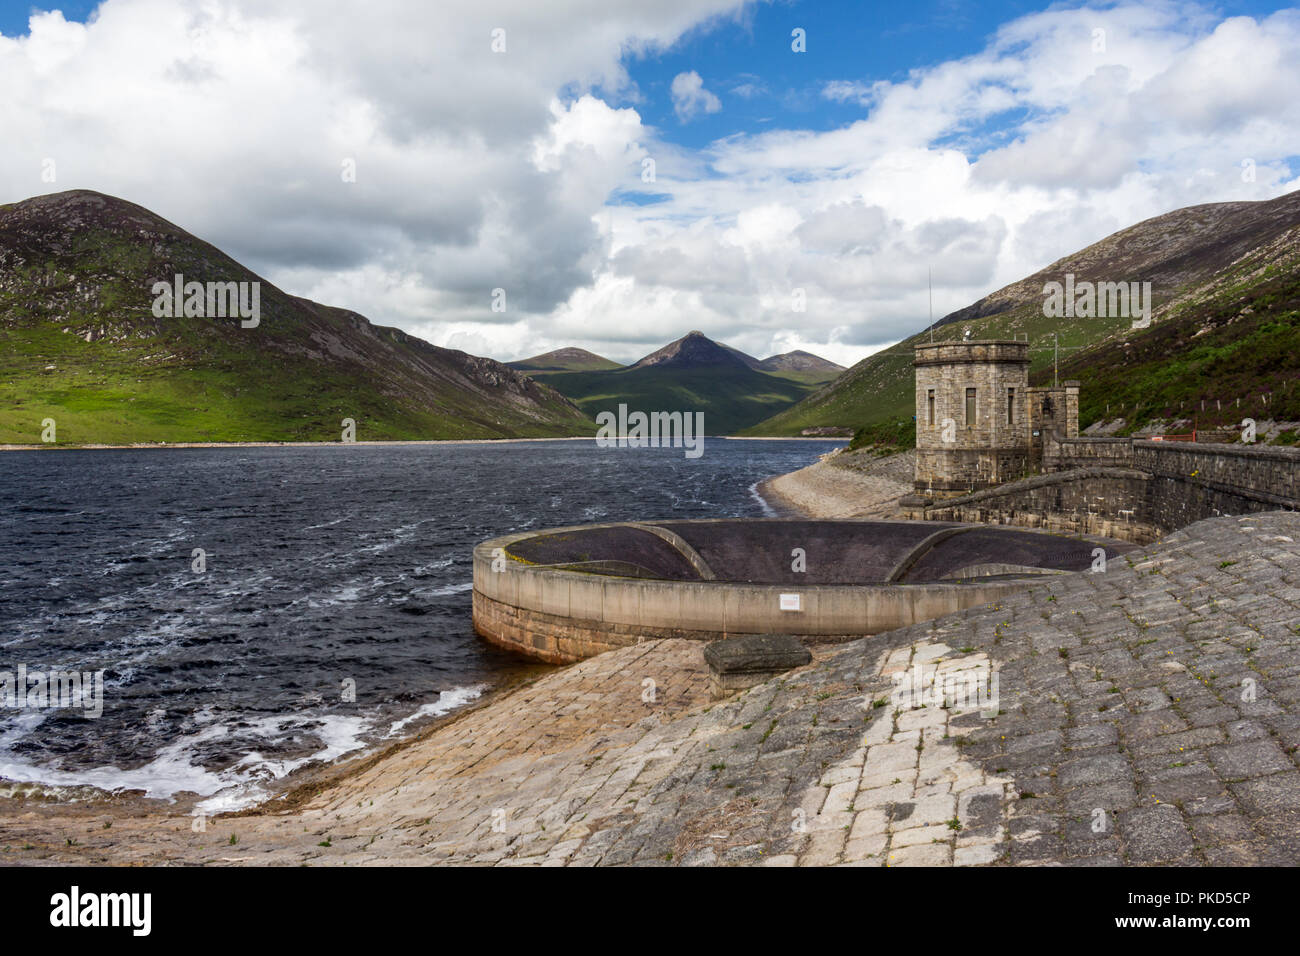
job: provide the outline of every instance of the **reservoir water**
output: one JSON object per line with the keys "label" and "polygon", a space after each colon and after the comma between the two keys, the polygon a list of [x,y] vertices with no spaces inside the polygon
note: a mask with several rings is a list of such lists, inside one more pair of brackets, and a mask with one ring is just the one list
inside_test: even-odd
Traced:
{"label": "reservoir water", "polygon": [[479,640],[470,627],[471,549],[482,539],[525,529],[610,520],[768,515],[772,512],[753,490],[759,480],[805,466],[843,441],[709,440],[701,457],[688,460],[680,449],[602,448],[589,441],[417,445],[37,451],[0,454],[0,673],[103,672],[103,713],[90,718],[79,708],[10,707],[0,698],[0,779],[63,788],[140,789],[157,798],[188,791],[203,795],[208,811],[247,805],[266,793],[268,784],[310,761],[353,755],[467,703],[526,666]]}

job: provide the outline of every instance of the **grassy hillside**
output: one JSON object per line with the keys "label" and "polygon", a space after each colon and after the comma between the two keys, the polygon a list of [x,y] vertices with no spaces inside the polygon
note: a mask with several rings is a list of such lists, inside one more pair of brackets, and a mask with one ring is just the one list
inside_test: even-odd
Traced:
{"label": "grassy hillside", "polygon": [[773,370],[764,370],[767,374],[815,388],[834,380],[842,372],[829,372],[817,369],[777,369]]}
{"label": "grassy hillside", "polygon": [[808,393],[808,387],[796,381],[753,370],[738,364],[708,369],[651,366],[604,372],[555,373],[547,377],[547,382],[574,401],[577,406],[591,417],[604,410],[617,411],[617,406],[624,402],[631,410],[703,412],[706,432],[710,434],[730,434],[763,420],[779,409],[788,407]]}
{"label": "grassy hillside", "polygon": [[1237,261],[1212,281],[1183,297],[1151,329],[1081,352],[1061,364],[1061,377],[1081,379],[1080,424],[1085,428],[1096,422],[1123,418],[1126,424],[1116,433],[1127,434],[1153,420],[1193,419],[1202,430],[1238,426],[1243,418],[1300,422],[1300,228],[1295,228]]}
{"label": "grassy hillside", "polygon": [[[1300,222],[1300,195],[1300,191],[1267,202],[1210,204],[1180,210],[1134,225],[947,316],[930,329],[867,358],[798,404],[745,431],[753,435],[791,435],[815,426],[846,426],[856,429],[910,420],[914,412],[913,348],[923,341],[959,341],[967,328],[975,339],[1018,338],[1031,344],[1031,374],[1035,382],[1050,381],[1054,347],[1059,344],[1062,366],[1101,344],[1134,340],[1152,330],[1133,331],[1130,318],[1048,318],[1043,315],[1043,284],[1071,272],[1081,281],[1150,281],[1155,305],[1153,319],[1157,325],[1192,301],[1204,289],[1214,288],[1246,257],[1261,254],[1266,262],[1253,261],[1246,272],[1255,272],[1284,255],[1286,244],[1282,239]],[[1091,383],[1077,370],[1068,376],[1083,378],[1086,402]]]}
{"label": "grassy hillside", "polygon": [[[72,191],[0,207],[0,442],[39,443],[44,418],[55,418],[59,443],[303,440],[339,440],[342,418],[354,418],[358,440],[572,435],[595,433],[595,424],[558,393],[497,362],[437,347],[395,329],[372,325],[360,315],[288,295],[211,246],[137,205],[89,191]],[[261,282],[261,324],[242,329],[238,318],[154,317],[152,285],[180,273],[195,281]]]}

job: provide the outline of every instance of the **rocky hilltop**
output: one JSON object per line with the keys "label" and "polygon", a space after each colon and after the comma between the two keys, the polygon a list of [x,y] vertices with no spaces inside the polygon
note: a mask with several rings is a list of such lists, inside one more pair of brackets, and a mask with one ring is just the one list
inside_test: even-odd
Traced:
{"label": "rocky hilltop", "polygon": [[1032,275],[1004,287],[966,307],[940,318],[935,327],[1006,313],[1027,306],[1038,307],[1042,305],[1044,284],[1072,272],[1078,281],[1150,281],[1158,305],[1173,299],[1179,289],[1203,285],[1227,265],[1300,224],[1300,190],[1270,201],[1215,203],[1186,207],[1138,223],[1059,260]]}
{"label": "rocky hilltop", "polygon": [[693,330],[681,338],[647,355],[630,367],[636,369],[655,367],[676,368],[698,368],[714,366],[756,368],[759,361],[737,350],[713,341],[699,331]]}
{"label": "rocky hilltop", "polygon": [[793,351],[772,356],[759,362],[758,367],[766,371],[779,372],[809,372],[826,373],[827,377],[832,378],[845,370],[844,367],[803,350],[793,350]]}

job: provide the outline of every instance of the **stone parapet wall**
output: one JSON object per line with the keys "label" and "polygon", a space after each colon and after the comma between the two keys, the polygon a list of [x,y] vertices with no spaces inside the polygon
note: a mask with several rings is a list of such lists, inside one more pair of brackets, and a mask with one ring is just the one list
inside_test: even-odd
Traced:
{"label": "stone parapet wall", "polygon": [[1126,541],[1147,543],[1159,537],[1161,530],[1150,521],[1149,488],[1150,475],[1133,469],[1085,468],[1059,474],[1037,476],[952,499],[926,504],[918,502],[905,509],[906,518],[1010,525],[1075,534],[1098,535]]}
{"label": "stone parapet wall", "polygon": [[1043,470],[1049,473],[1084,467],[1134,467],[1133,454],[1133,440],[1128,438],[1062,438],[1048,437],[1044,445]]}
{"label": "stone parapet wall", "polygon": [[1237,444],[1185,443],[1135,441],[1134,446],[1134,466],[1153,475],[1151,502],[1153,522],[1166,529],[1180,528],[1204,518],[1278,510],[1295,510],[1300,504],[1300,449]]}
{"label": "stone parapet wall", "polygon": [[905,513],[908,517],[942,521],[974,521],[1087,532],[1142,542],[1206,518],[1300,508],[1300,449],[1232,444],[1190,443],[1124,439],[1068,439],[1049,442],[1043,463],[1050,473],[926,505],[916,501]]}
{"label": "stone parapet wall", "polygon": [[916,346],[914,363],[917,367],[963,363],[983,364],[996,363],[1029,364],[1028,343],[1003,340],[976,340],[972,341],[921,344]]}
{"label": "stone parapet wall", "polygon": [[1300,449],[1257,445],[1150,441],[1138,440],[1133,443],[1133,466],[1161,477],[1193,479],[1203,484],[1229,490],[1244,496],[1256,495],[1277,500],[1295,500],[1300,498]]}

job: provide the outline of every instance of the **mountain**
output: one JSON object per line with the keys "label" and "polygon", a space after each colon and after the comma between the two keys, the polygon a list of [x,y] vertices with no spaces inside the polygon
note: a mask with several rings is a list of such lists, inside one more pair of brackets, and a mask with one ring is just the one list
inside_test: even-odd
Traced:
{"label": "mountain", "polygon": [[[496,361],[438,347],[396,329],[374,325],[361,315],[284,293],[211,245],[138,205],[93,191],[74,190],[0,206],[0,442],[38,442],[44,418],[54,418],[60,443],[125,443],[141,441],[340,440],[342,419],[354,419],[357,440],[576,435],[595,433],[595,424],[559,393]],[[247,306],[257,291],[261,315],[256,321],[169,313],[154,285],[170,286],[178,274],[200,283],[246,283]],[[203,296],[197,296],[195,311],[206,312]]]}
{"label": "mountain", "polygon": [[758,362],[757,369],[813,384],[821,384],[831,381],[845,371],[844,367],[802,350],[796,350],[789,352],[775,355]]}
{"label": "mountain", "polygon": [[632,411],[703,412],[707,434],[729,434],[750,426],[795,403],[810,391],[811,386],[787,376],[759,370],[760,361],[694,331],[626,367],[600,371],[548,373],[545,381],[572,401],[591,417],[604,410],[616,411],[619,404],[626,404]]}
{"label": "mountain", "polygon": [[[1296,225],[1239,257],[1209,280],[1194,287],[1166,307],[1151,328],[1139,334],[1111,339],[1062,359],[1059,375],[1081,380],[1080,427],[1105,424],[1107,434],[1128,434],[1152,421],[1186,423],[1171,430],[1234,430],[1246,419],[1292,423],[1290,427],[1268,437],[1275,442],[1294,445],[1300,438],[1293,424],[1300,421],[1300,225]],[[1261,423],[1258,441],[1266,437]]]}
{"label": "mountain", "polygon": [[506,363],[512,368],[526,372],[534,377],[557,371],[603,371],[622,367],[618,363],[586,350],[574,347],[566,347],[547,352],[536,356]]}
{"label": "mountain", "polygon": [[[1031,381],[1050,381],[1054,351],[1065,361],[1083,363],[1094,349],[1137,349],[1140,342],[1164,341],[1159,324],[1199,306],[1201,321],[1209,321],[1210,298],[1229,309],[1233,295],[1256,285],[1290,268],[1283,262],[1300,220],[1299,190],[1269,201],[1207,204],[1188,207],[1140,222],[1089,246],[938,320],[934,326],[867,358],[792,407],[747,430],[748,435],[794,435],[808,427],[845,426],[898,432],[900,423],[909,424],[914,413],[913,346],[921,342],[959,340],[968,328],[975,339],[1027,339],[1031,344]],[[1133,330],[1131,317],[1061,318],[1044,316],[1044,285],[1050,281],[1063,282],[1066,273],[1074,273],[1075,282],[1151,282],[1153,327]],[[1076,376],[1084,381],[1081,409],[1100,393],[1081,370]]]}
{"label": "mountain", "polygon": [[699,331],[691,331],[685,336],[644,357],[629,368],[699,368],[720,367],[726,368],[743,367],[757,371],[760,361],[731,347],[713,341]]}

